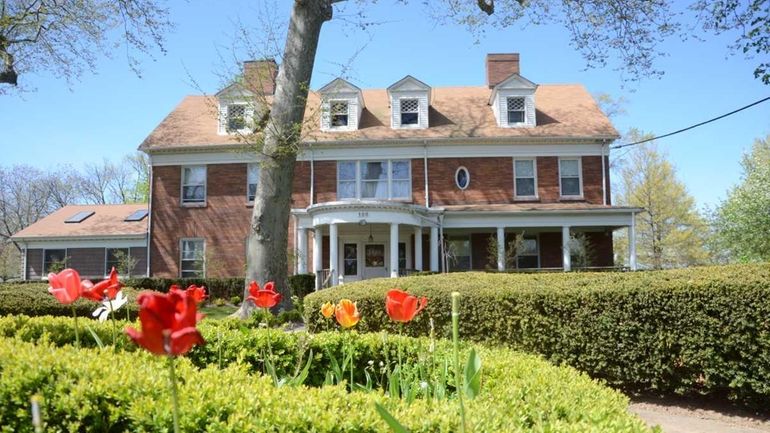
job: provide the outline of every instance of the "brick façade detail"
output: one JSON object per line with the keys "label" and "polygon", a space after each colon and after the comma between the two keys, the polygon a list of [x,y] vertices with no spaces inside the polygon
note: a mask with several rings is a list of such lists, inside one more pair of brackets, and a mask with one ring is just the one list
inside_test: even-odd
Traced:
{"label": "brick fa\u00e7ade detail", "polygon": [[[429,190],[431,206],[469,204],[511,203],[513,199],[513,167],[512,159],[507,157],[487,157],[483,158],[432,158],[428,160],[428,168]],[[466,190],[461,190],[456,184],[455,175],[459,167],[464,167],[469,171],[470,181]],[[413,175],[413,183],[417,180]]]}

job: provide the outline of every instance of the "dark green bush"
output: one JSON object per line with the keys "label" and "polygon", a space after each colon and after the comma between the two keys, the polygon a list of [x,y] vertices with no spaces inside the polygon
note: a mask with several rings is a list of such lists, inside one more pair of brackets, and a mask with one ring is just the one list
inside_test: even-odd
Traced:
{"label": "dark green bush", "polygon": [[292,295],[302,299],[307,295],[314,292],[315,288],[315,274],[298,274],[296,275],[289,276],[289,286],[290,286]]}
{"label": "dark green bush", "polygon": [[190,285],[205,286],[207,290],[210,299],[223,299],[228,300],[236,296],[240,297],[244,294],[245,282],[245,278],[130,278],[123,281],[126,286],[133,287],[139,290],[152,290],[164,293],[168,291],[171,285],[175,284],[184,288]]}
{"label": "dark green bush", "polygon": [[541,354],[555,363],[566,363],[616,387],[630,391],[685,395],[704,395],[735,400],[751,405],[765,404],[770,396],[770,263],[631,273],[508,274],[460,273],[421,277],[371,280],[317,292],[305,298],[309,331],[316,332],[331,328],[334,324],[317,313],[322,303],[347,298],[357,301],[363,317],[358,329],[363,332],[398,329],[383,310],[386,291],[396,286],[429,298],[427,309],[403,330],[410,335],[428,335],[431,317],[438,335],[449,336],[450,293],[458,290],[462,295],[461,336],[474,340],[504,345],[520,350]]}
{"label": "dark green bush", "polygon": [[[0,318],[0,404],[0,432],[32,432],[28,404],[33,395],[41,396],[45,431],[81,431],[144,432],[170,431],[171,422],[170,397],[167,388],[167,371],[164,360],[138,350],[130,351],[90,348],[54,347],[63,340],[48,337],[72,327],[72,321],[64,318],[19,318],[15,326],[13,317]],[[181,427],[183,431],[274,432],[386,432],[390,430],[374,411],[374,401],[380,402],[413,432],[457,432],[457,401],[427,401],[419,399],[408,405],[377,392],[347,392],[340,386],[275,388],[270,380],[255,373],[253,361],[265,350],[267,332],[241,327],[238,322],[224,321],[208,323],[200,323],[208,344],[193,350],[189,359],[180,360],[177,372],[180,378]],[[634,433],[648,431],[640,420],[627,412],[627,398],[600,385],[570,368],[553,366],[536,356],[526,355],[499,348],[479,348],[483,361],[483,392],[473,401],[465,401],[474,432],[542,431],[575,432],[593,431]],[[327,333],[312,335],[271,331],[273,352],[282,358],[281,364],[297,365],[298,346],[314,349],[314,360],[310,383],[317,384],[327,365],[326,350],[340,356],[343,344],[353,345],[359,370],[393,348],[393,342],[379,334]],[[428,352],[428,340],[403,338],[405,354],[413,359]],[[46,329],[35,338],[21,330],[33,328]],[[449,345],[440,341],[435,352],[446,352]],[[8,329],[16,329],[15,337],[10,339]],[[218,361],[219,353],[226,353],[226,360]]]}
{"label": "dark green bush", "polygon": [[[32,316],[50,315],[55,316],[72,316],[72,310],[70,305],[61,305],[54,296],[49,293],[47,283],[35,283],[13,284],[0,284],[0,315],[21,314]],[[100,305],[90,300],[80,299],[73,304],[78,315],[82,317],[91,317],[91,313]],[[132,317],[136,315],[137,309],[135,300],[137,292],[130,288],[124,288],[124,293],[129,299],[126,305],[115,313],[121,317],[125,317],[125,308],[130,308]]]}

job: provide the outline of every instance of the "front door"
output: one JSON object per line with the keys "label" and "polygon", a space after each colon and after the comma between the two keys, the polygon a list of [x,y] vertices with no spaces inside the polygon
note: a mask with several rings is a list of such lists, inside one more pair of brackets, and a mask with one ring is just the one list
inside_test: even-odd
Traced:
{"label": "front door", "polygon": [[364,261],[363,278],[366,279],[371,278],[388,277],[389,273],[386,264],[387,251],[385,243],[368,243],[364,245]]}
{"label": "front door", "polygon": [[359,250],[359,244],[354,242],[345,242],[341,252],[342,274],[342,281],[345,282],[356,281],[361,279],[360,273]]}

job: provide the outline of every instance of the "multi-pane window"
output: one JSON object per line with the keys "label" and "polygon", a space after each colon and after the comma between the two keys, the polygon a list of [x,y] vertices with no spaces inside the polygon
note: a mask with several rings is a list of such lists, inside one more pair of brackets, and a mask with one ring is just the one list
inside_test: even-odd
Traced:
{"label": "multi-pane window", "polygon": [[66,268],[66,249],[45,249],[43,257],[43,274],[47,275],[52,272],[57,273]]}
{"label": "multi-pane window", "polygon": [[201,204],[205,203],[206,197],[206,166],[183,166],[182,181],[182,204]]}
{"label": "multi-pane window", "polygon": [[105,254],[105,275],[109,275],[113,266],[119,274],[128,275],[132,269],[128,269],[131,264],[130,252],[128,248],[107,248]]}
{"label": "multi-pane window", "polygon": [[203,239],[184,239],[181,241],[180,268],[180,276],[183,278],[203,278],[205,275],[205,243]]}
{"label": "multi-pane window", "polygon": [[467,237],[449,238],[447,242],[448,267],[450,271],[463,270],[471,270],[471,247],[470,238],[466,236]]}
{"label": "multi-pane window", "polygon": [[524,237],[519,245],[519,249],[517,252],[517,268],[521,269],[538,268],[539,266],[539,255],[537,237]]}
{"label": "multi-pane window", "polygon": [[400,270],[404,270],[407,268],[406,251],[406,243],[400,242],[398,244],[398,265]]}
{"label": "multi-pane window", "polygon": [[231,104],[227,106],[227,131],[236,131],[244,129],[246,125],[246,106],[243,104]]}
{"label": "multi-pane window", "polygon": [[525,123],[525,98],[521,97],[508,97],[506,103],[507,101],[507,116],[508,124]]}
{"label": "multi-pane window", "polygon": [[582,195],[581,190],[580,167],[580,160],[576,158],[569,159],[559,159],[560,184],[561,196],[566,197],[579,197]]}
{"label": "multi-pane window", "polygon": [[259,177],[260,169],[259,164],[254,163],[248,164],[247,181],[247,202],[253,202],[256,194]]}
{"label": "multi-pane window", "polygon": [[409,160],[386,160],[382,161],[338,161],[338,171],[337,200],[357,199],[400,200],[407,200],[411,198],[411,177]]}
{"label": "multi-pane window", "polygon": [[535,159],[516,159],[514,162],[514,171],[515,181],[514,190],[516,198],[533,198],[537,196],[536,191],[536,184],[535,163]]}
{"label": "multi-pane window", "polygon": [[358,275],[358,245],[355,243],[345,243],[343,246],[344,261],[343,266],[343,275],[348,276],[353,276]]}
{"label": "multi-pane window", "polygon": [[349,106],[348,102],[344,101],[332,101],[330,105],[330,115],[331,127],[344,127],[348,126],[349,115],[348,112]]}
{"label": "multi-pane window", "polygon": [[408,125],[419,125],[419,99],[401,99],[400,102],[400,109],[401,123],[399,123],[403,126]]}

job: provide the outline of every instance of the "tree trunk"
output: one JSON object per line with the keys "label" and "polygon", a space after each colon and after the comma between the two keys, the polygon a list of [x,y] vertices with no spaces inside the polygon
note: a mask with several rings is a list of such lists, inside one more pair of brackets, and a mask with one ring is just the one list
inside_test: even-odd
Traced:
{"label": "tree trunk", "polygon": [[287,273],[288,225],[290,210],[294,167],[301,138],[300,134],[317,47],[323,23],[332,17],[332,0],[295,0],[290,20],[283,59],[276,80],[276,88],[267,126],[264,130],[264,143],[262,151],[266,158],[262,164],[253,209],[248,243],[246,280],[247,286],[244,292],[244,301],[235,315],[244,319],[250,315],[255,305],[245,300],[248,295],[248,281],[257,281],[260,285],[273,280],[284,298],[278,308],[282,310],[290,306],[290,292]]}

